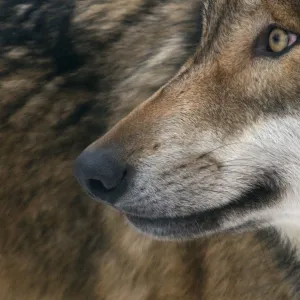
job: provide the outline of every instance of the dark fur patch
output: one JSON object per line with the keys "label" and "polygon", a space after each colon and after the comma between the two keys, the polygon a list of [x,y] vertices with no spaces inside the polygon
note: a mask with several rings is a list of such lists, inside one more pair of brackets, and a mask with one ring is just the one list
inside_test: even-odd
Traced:
{"label": "dark fur patch", "polygon": [[73,47],[70,31],[71,20],[75,4],[74,0],[34,1],[32,0],[24,1],[1,1],[0,4],[1,15],[0,44],[3,50],[7,47],[27,46],[31,48],[36,54],[40,53],[52,57],[54,63],[56,67],[56,73],[60,74],[77,68],[83,63],[82,58],[77,55]]}

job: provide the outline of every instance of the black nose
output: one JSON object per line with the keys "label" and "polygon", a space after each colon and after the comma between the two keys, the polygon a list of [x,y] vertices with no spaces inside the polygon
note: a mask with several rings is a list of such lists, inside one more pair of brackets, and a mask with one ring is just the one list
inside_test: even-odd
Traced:
{"label": "black nose", "polygon": [[125,162],[117,155],[115,151],[108,149],[93,151],[86,150],[79,155],[74,164],[74,175],[78,181],[88,193],[91,197],[113,204],[118,196],[124,191],[124,186],[123,182],[127,172]]}

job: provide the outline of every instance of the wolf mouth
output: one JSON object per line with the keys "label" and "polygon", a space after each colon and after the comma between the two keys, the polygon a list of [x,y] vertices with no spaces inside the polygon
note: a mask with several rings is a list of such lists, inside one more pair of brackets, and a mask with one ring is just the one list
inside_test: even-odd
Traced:
{"label": "wolf mouth", "polygon": [[[192,216],[181,217],[167,218],[147,218],[127,215],[127,218],[132,225],[139,230],[145,234],[149,234],[155,237],[176,238],[182,236],[186,238],[191,237],[195,235],[199,235],[199,231],[200,232],[204,231],[201,224],[201,217],[196,215]],[[218,227],[218,219],[210,225]]]}
{"label": "wolf mouth", "polygon": [[[227,219],[234,211],[234,214],[244,215],[252,211],[256,211],[273,202],[275,202],[279,194],[279,189],[275,186],[256,184],[243,193],[240,197],[225,205],[216,208],[210,209],[194,214],[186,216],[154,218],[127,214],[126,216],[130,223],[139,230],[146,234],[149,234],[155,237],[168,238],[179,238],[183,236],[186,238],[192,238],[196,236],[208,235],[211,232],[220,231],[223,221]],[[236,229],[240,229],[244,226],[239,225]]]}

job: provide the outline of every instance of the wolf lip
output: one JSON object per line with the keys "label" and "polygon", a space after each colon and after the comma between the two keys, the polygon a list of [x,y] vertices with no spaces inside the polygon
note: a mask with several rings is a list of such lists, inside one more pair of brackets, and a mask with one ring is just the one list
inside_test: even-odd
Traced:
{"label": "wolf lip", "polygon": [[201,236],[213,231],[220,230],[220,225],[224,219],[226,219],[232,210],[241,214],[245,213],[250,209],[255,211],[265,202],[269,203],[276,196],[277,192],[276,188],[259,183],[255,184],[237,198],[236,200],[222,206],[201,211],[195,213],[190,215],[170,217],[169,216],[155,217],[151,218],[151,216],[148,217],[125,213],[127,218],[131,224],[142,232],[152,235],[154,237],[171,238],[192,237]]}
{"label": "wolf lip", "polygon": [[[201,235],[206,232],[208,228],[203,223],[201,219],[196,215],[184,217],[177,217],[171,218],[167,217],[163,218],[147,218],[134,216],[130,215],[126,215],[129,222],[139,231],[144,234],[151,236],[156,239],[178,240],[185,239],[189,239]],[[216,221],[214,225],[218,225]]]}

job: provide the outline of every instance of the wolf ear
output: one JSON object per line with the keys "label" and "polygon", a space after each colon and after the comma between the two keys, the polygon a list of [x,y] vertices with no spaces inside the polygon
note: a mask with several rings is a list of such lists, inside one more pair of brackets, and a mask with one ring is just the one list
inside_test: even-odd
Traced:
{"label": "wolf ear", "polygon": [[279,24],[283,24],[285,26],[289,27],[289,29],[294,31],[298,33],[300,33],[300,1],[298,0],[284,0],[286,1],[278,0],[266,0],[266,1],[271,12],[274,18]]}

